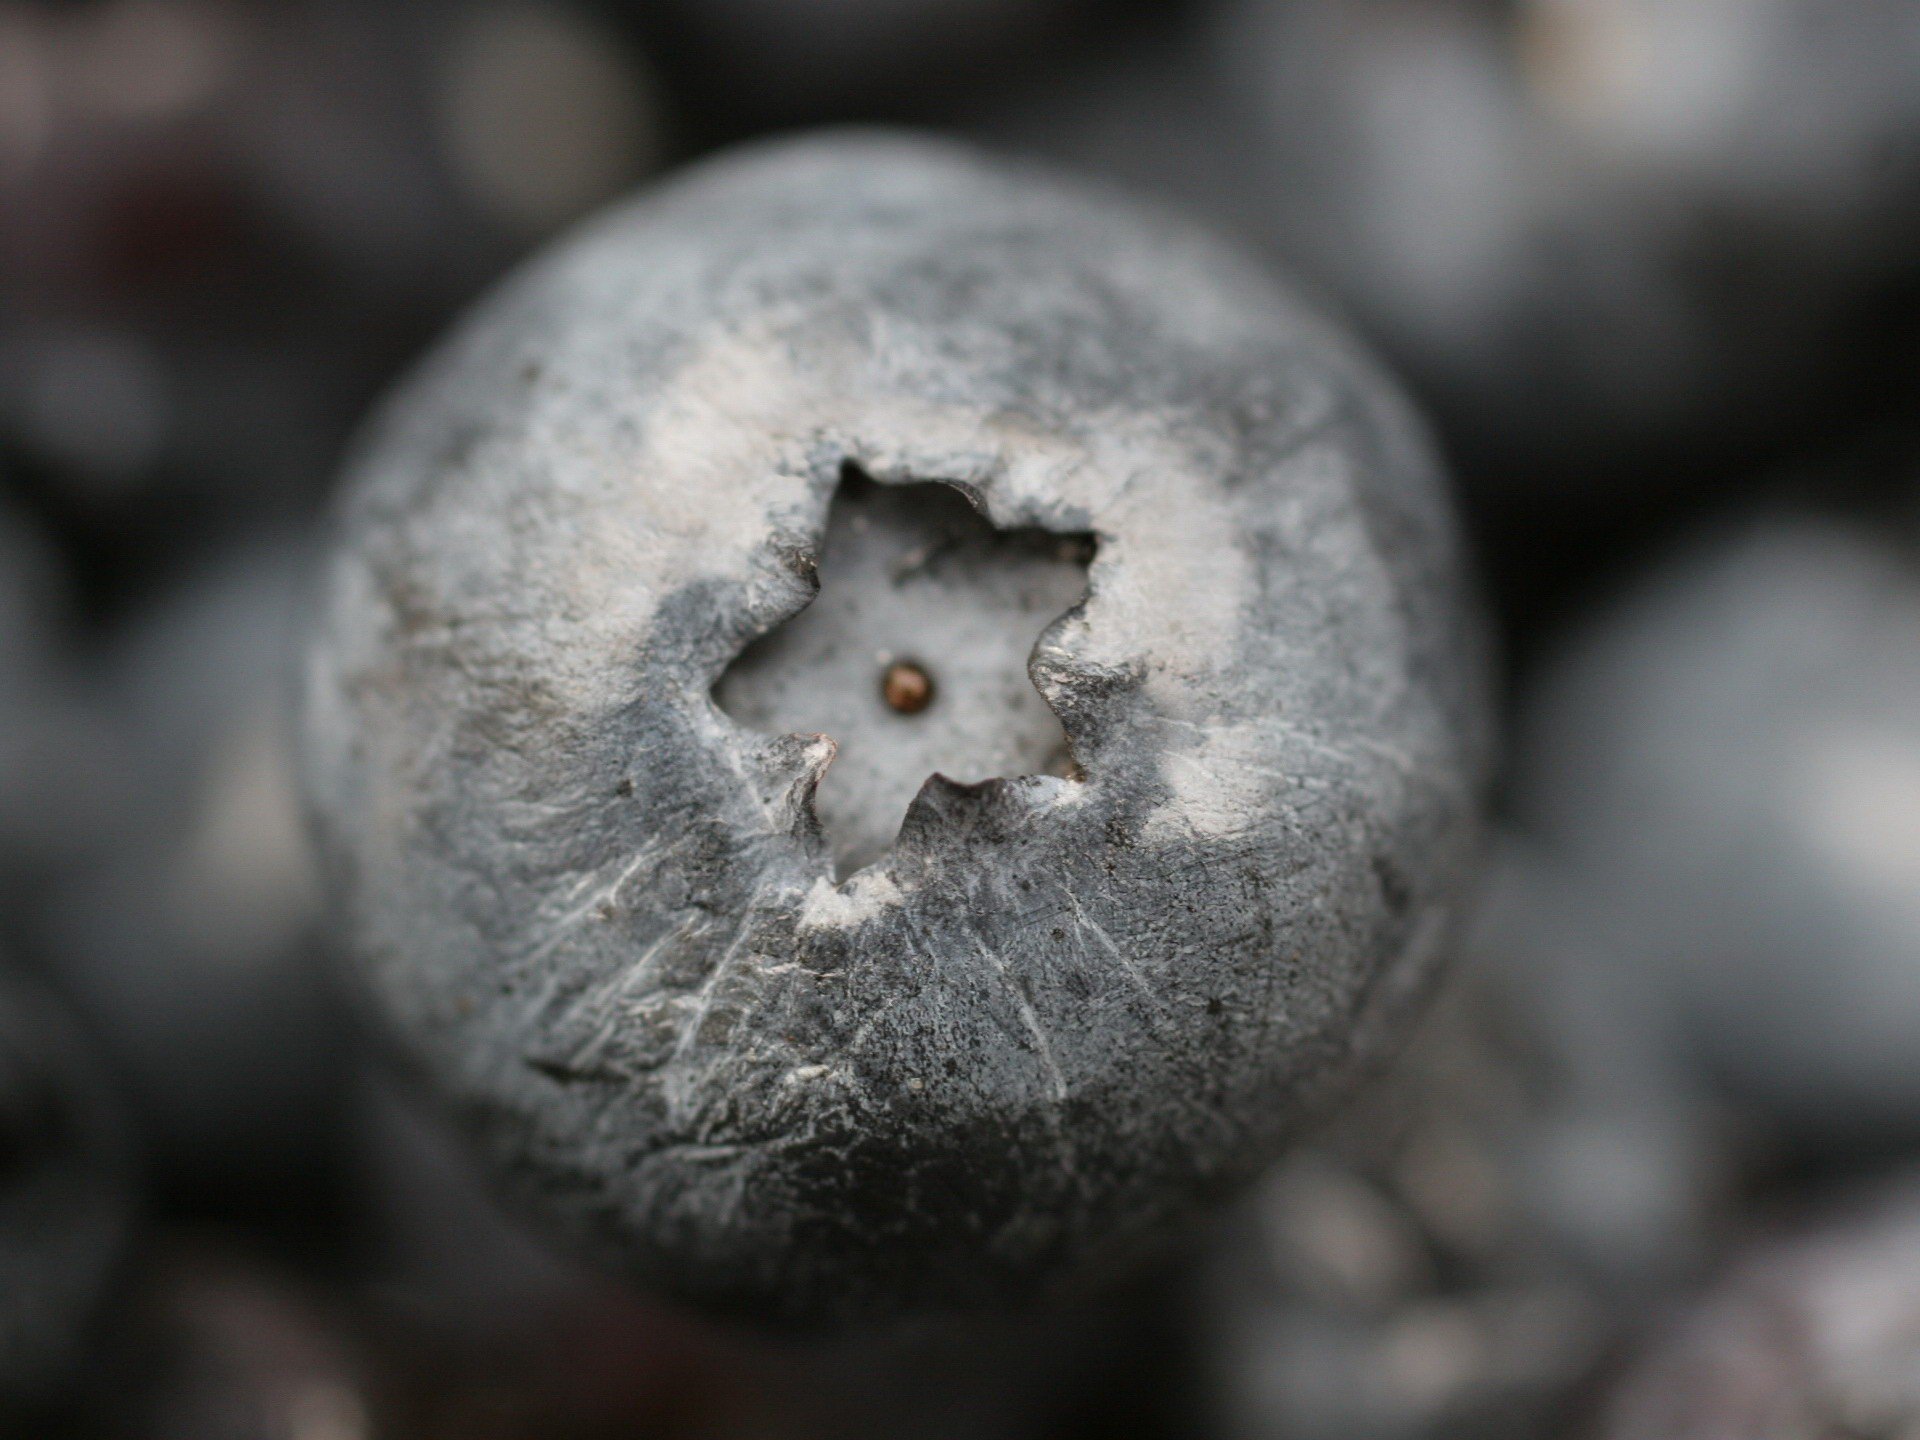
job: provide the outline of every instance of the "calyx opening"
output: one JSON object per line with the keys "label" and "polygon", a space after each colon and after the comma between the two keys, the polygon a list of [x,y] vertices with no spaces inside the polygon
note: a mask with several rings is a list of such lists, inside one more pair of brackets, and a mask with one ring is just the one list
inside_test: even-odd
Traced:
{"label": "calyx opening", "polygon": [[1085,597],[1094,545],[1092,536],[994,527],[955,486],[943,483],[879,484],[848,465],[831,503],[818,562],[820,591],[805,609],[744,649],[715,687],[718,704],[737,722],[770,734],[825,733],[840,749],[814,797],[817,814],[842,877],[885,855],[915,794],[934,772],[962,782],[1005,776],[1074,773],[1062,724],[1029,679],[1027,663],[1041,632]]}

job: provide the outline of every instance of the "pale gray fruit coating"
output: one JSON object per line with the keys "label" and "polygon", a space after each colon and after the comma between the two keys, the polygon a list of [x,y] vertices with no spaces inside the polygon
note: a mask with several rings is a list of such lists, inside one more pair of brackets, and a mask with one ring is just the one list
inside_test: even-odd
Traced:
{"label": "pale gray fruit coating", "polygon": [[130,1230],[135,1190],[126,1134],[106,1084],[83,1042],[51,999],[7,970],[0,960],[0,1424],[10,1423],[69,1379]]}
{"label": "pale gray fruit coating", "polygon": [[[741,150],[605,216],[504,287],[387,407],[356,464],[307,668],[309,790],[346,927],[380,1007],[526,1199],[673,1291],[761,1316],[848,1319],[1003,1300],[1063,1274],[1103,1270],[1258,1166],[1396,1030],[1440,955],[1476,853],[1489,744],[1484,656],[1435,459],[1394,387],[1257,266],[1173,218],[1057,176],[913,138],[841,133]],[[730,721],[711,692],[741,650],[810,602],[827,507],[849,463],[882,484],[939,479],[961,487],[994,525],[1095,537],[1088,598],[1038,637],[1028,673],[1064,727],[1084,779],[1024,775],[967,786],[928,777],[885,858],[836,884],[810,799],[834,752],[821,735],[764,736]]]}
{"label": "pale gray fruit coating", "polygon": [[1787,513],[1699,545],[1644,581],[1568,653],[1525,708],[1518,802],[1580,880],[1622,957],[1651,977],[1684,1039],[1730,1094],[1798,1142],[1879,1144],[1920,1134],[1920,575],[1911,540],[1838,519]]}

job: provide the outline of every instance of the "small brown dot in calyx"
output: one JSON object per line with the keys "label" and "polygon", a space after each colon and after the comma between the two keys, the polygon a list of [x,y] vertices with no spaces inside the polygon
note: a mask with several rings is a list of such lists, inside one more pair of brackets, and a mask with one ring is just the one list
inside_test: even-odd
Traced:
{"label": "small brown dot in calyx", "polygon": [[881,690],[885,703],[896,712],[908,715],[920,713],[928,707],[934,697],[934,684],[926,670],[919,665],[908,661],[896,661],[886,667],[882,677]]}

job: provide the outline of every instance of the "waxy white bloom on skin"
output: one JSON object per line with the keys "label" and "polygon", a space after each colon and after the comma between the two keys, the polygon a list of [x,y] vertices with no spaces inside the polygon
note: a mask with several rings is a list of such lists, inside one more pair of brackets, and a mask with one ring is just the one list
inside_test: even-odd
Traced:
{"label": "waxy white bloom on skin", "polygon": [[[352,945],[383,1011],[525,1200],[676,1292],[763,1316],[857,1317],[1000,1300],[1119,1262],[1268,1159],[1396,1033],[1442,951],[1477,852],[1488,747],[1485,663],[1435,460],[1397,391],[1346,341],[1250,261],[1176,219],[1060,177],[910,138],[844,135],[773,144],[718,160],[595,222],[494,296],[387,409],[357,463],[308,666],[308,784]],[[1006,752],[1030,773],[921,775],[905,812],[848,816],[827,836],[814,800],[842,741],[850,756],[889,719],[887,667],[912,659],[935,687],[923,723],[993,705],[1001,669],[952,652],[969,619],[906,651],[907,637],[875,638],[854,674],[856,734],[763,733],[733,716],[754,711],[752,665],[722,682],[743,652],[832,590],[829,509],[853,472],[890,487],[940,481],[962,492],[994,532],[1042,532],[1090,550],[1083,601],[1056,615],[1013,602],[1027,675],[1067,744],[1064,764],[1022,739]],[[790,674],[761,695],[782,725],[818,698]],[[976,764],[993,727],[971,721],[953,733]],[[871,583],[915,584],[912,564]],[[956,578],[952,607],[980,598]]]}

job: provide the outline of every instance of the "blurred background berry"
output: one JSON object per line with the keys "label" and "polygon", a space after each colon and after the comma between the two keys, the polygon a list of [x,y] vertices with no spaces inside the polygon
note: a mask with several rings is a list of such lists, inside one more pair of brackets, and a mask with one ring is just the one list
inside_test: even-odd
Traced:
{"label": "blurred background berry", "polygon": [[[523,1437],[1126,1436],[1299,1440],[1580,1437],[1802,1440],[1920,1432],[1920,1278],[1910,1165],[1920,1144],[1920,0],[197,0],[0,0],[0,1433],[196,1440],[519,1440]],[[490,1200],[445,1124],[367,1032],[340,977],[295,784],[287,705],[331,481],[375,397],[486,284],[572,222],[677,164],[773,129],[869,122],[925,126],[1105,177],[1213,220],[1343,310],[1414,390],[1450,460],[1506,652],[1515,749],[1486,903],[1409,1053],[1216,1225],[1126,1290],[1053,1311],[835,1344],[714,1330],[583,1269]]]}

